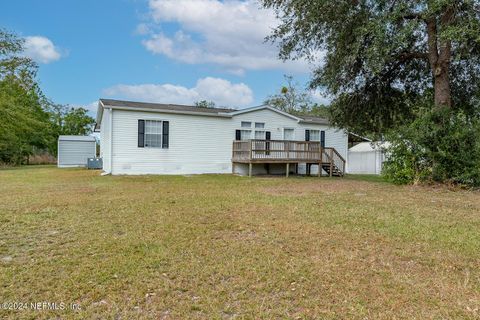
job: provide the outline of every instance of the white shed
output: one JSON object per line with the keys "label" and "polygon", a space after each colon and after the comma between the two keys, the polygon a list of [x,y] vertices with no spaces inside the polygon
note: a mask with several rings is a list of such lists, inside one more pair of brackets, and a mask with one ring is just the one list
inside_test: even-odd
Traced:
{"label": "white shed", "polygon": [[385,160],[385,154],[383,149],[387,147],[387,143],[375,142],[362,142],[349,149],[348,154],[348,173],[353,174],[380,174],[382,169],[383,163]]}
{"label": "white shed", "polygon": [[58,141],[58,150],[57,163],[58,167],[79,167],[87,165],[87,159],[92,158],[96,156],[96,142],[95,137],[91,136],[82,136],[64,135],[60,135]]}

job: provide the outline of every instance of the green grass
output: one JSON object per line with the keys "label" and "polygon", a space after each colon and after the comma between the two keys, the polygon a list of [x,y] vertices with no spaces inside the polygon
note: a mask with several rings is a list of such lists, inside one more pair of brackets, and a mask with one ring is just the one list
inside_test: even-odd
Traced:
{"label": "green grass", "polygon": [[480,192],[452,191],[442,188],[394,186],[372,176],[337,178],[249,178],[224,175],[180,176],[100,176],[98,171],[42,166],[0,170],[0,302],[59,302],[80,304],[81,310],[0,310],[0,318],[55,318],[248,319],[295,318],[304,319],[403,319],[480,318]]}

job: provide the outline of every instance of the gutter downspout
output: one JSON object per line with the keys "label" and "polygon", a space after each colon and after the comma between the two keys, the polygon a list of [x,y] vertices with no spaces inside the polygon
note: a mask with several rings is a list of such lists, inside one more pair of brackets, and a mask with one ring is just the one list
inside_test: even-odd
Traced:
{"label": "gutter downspout", "polygon": [[113,168],[113,109],[111,108],[109,109],[110,113],[109,125],[110,129],[110,172],[108,173],[112,174]]}

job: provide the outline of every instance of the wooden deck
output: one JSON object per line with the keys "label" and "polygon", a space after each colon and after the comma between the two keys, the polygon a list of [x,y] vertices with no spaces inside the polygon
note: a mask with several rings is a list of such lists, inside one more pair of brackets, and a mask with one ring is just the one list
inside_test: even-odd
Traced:
{"label": "wooden deck", "polygon": [[[232,149],[232,162],[233,166],[237,163],[249,164],[249,176],[252,176],[252,165],[261,163],[268,164],[280,163],[286,165],[286,175],[289,175],[290,164],[298,164],[303,163],[307,165],[307,174],[311,165],[318,165],[330,176],[343,176],[345,171],[345,159],[333,148],[326,147],[322,149],[320,142],[308,141],[269,140],[260,140],[252,139],[254,140],[234,141]],[[319,170],[319,177],[323,171]]]}

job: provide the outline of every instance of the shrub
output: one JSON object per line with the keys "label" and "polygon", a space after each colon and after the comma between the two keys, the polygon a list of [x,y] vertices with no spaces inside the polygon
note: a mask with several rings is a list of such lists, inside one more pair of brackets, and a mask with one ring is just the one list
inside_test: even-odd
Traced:
{"label": "shrub", "polygon": [[469,186],[480,186],[480,121],[476,118],[469,118],[462,112],[448,109],[436,110],[421,109],[416,119],[410,124],[402,127],[388,134],[386,138],[392,144],[387,151],[387,160],[384,165],[383,175],[390,181],[401,184],[431,181],[453,183]]}

